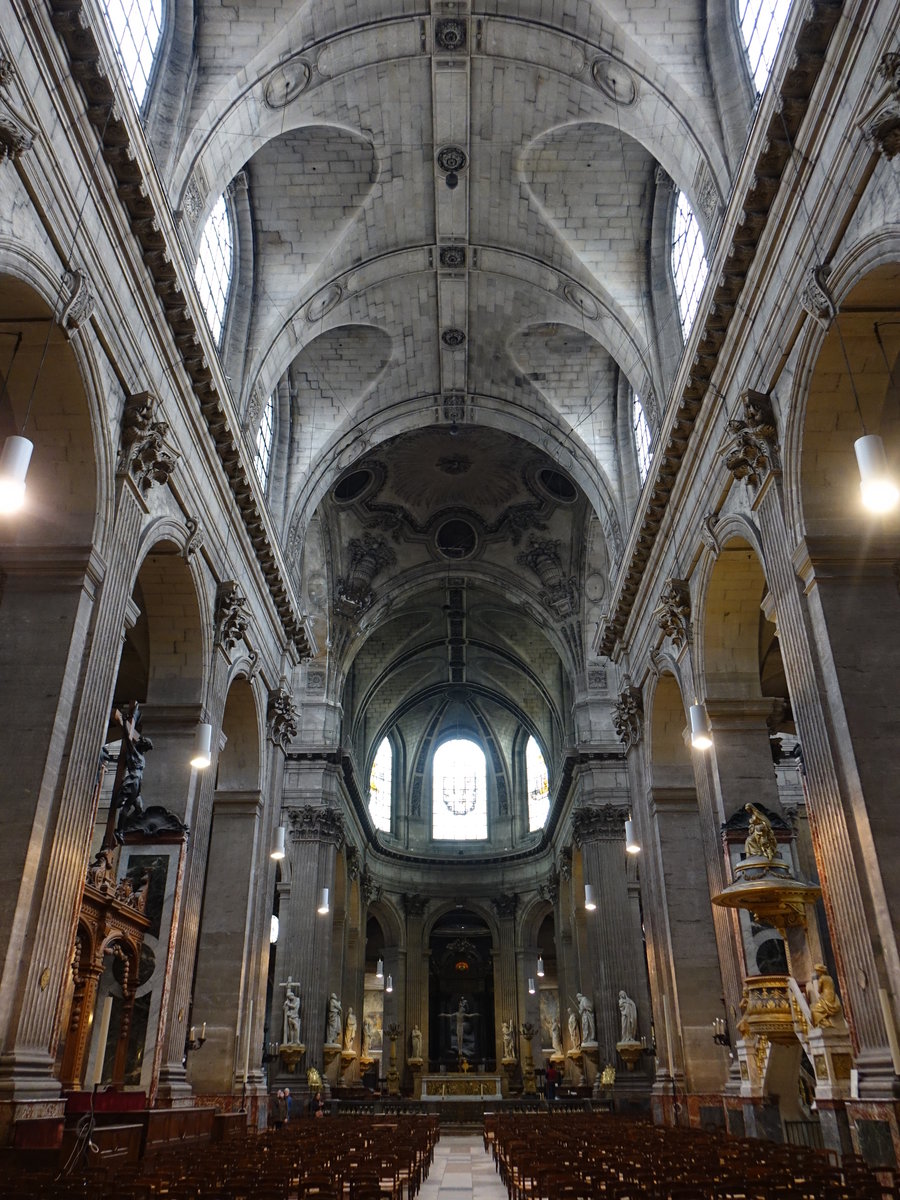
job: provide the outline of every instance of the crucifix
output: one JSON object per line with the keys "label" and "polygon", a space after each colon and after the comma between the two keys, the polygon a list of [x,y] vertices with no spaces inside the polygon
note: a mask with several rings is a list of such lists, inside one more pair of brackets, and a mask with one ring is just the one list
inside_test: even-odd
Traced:
{"label": "crucifix", "polygon": [[288,980],[277,985],[286,989],[286,993],[283,1005],[283,1045],[300,1044],[300,999],[293,989],[298,986],[289,974]]}
{"label": "crucifix", "polygon": [[103,845],[103,849],[112,849],[118,844],[117,829],[121,832],[124,822],[134,813],[142,813],[141,787],[145,761],[145,752],[152,748],[152,742],[140,733],[139,728],[141,714],[138,702],[134,702],[124,710],[117,708],[113,710],[113,722],[120,724],[122,731],[120,749]]}

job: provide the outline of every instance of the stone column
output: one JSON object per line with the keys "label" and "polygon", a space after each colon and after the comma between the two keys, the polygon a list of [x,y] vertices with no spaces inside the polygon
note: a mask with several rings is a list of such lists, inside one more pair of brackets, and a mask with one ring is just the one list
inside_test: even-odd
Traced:
{"label": "stone column", "polygon": [[573,814],[573,833],[582,853],[585,880],[593,883],[597,900],[597,911],[585,914],[590,978],[581,980],[579,990],[588,995],[595,1009],[599,1058],[604,1062],[616,1062],[616,1043],[620,1040],[619,990],[623,989],[638,1005],[638,1029],[645,1032],[649,1028],[650,1002],[641,927],[629,897],[624,831],[627,807],[620,804],[591,805],[588,799],[595,789],[582,787],[582,802]]}
{"label": "stone column", "polygon": [[518,991],[516,973],[516,930],[515,919],[519,898],[514,894],[502,894],[491,901],[498,922],[499,932],[499,943],[494,952],[495,974],[495,1009],[494,1016],[496,1049],[495,1054],[496,1062],[500,1064],[502,1057],[502,1021],[511,1021],[514,1028],[518,1029],[520,1022],[518,1008]]}
{"label": "stone column", "polygon": [[[320,915],[317,910],[321,888],[328,887],[333,895],[336,856],[344,841],[343,815],[335,808],[308,804],[287,809],[288,843],[288,862],[290,874],[290,895],[281,899],[283,919],[278,946],[278,979],[290,976],[299,983],[304,1040],[307,1047],[306,1064],[322,1070],[330,980],[332,975],[333,931],[331,915]],[[322,788],[330,794],[336,782],[331,767],[320,771]]]}
{"label": "stone column", "polygon": [[[190,1082],[194,1093],[222,1096],[242,1087],[243,1054],[238,1049],[245,972],[259,955],[251,955],[253,898],[268,873],[263,865],[264,847],[259,846],[263,799],[257,791],[216,791],[213,801],[213,817],[193,997],[189,1020],[193,1024],[207,1023],[206,1045],[189,1056]],[[257,875],[257,866],[262,868],[262,878]]]}
{"label": "stone column", "polygon": [[424,1068],[426,1072],[429,1068],[429,977],[430,949],[424,945],[424,919],[428,904],[427,898],[420,895],[405,894],[401,901],[406,917],[405,989],[405,1024],[404,1045],[409,1049],[409,1035],[416,1024],[422,1033]]}
{"label": "stone column", "polygon": [[[886,1027],[879,995],[879,974],[870,930],[891,926],[889,910],[880,902],[868,913],[863,889],[884,897],[865,807],[859,801],[859,781],[841,691],[846,686],[855,721],[864,717],[864,696],[850,686],[850,673],[859,669],[870,652],[858,634],[850,647],[838,628],[839,607],[822,596],[833,588],[825,579],[825,562],[818,569],[804,545],[791,557],[780,495],[771,476],[756,498],[767,571],[794,718],[804,754],[810,825],[836,961],[841,994],[856,1050],[861,1097],[868,1099],[890,1098],[894,1079]],[[900,990],[897,967],[892,961],[883,967],[896,996]],[[828,641],[833,632],[841,662],[835,661]],[[879,809],[879,793],[876,785],[872,793],[875,812]],[[893,936],[879,939],[882,947],[893,944]],[[849,628],[858,628],[859,607]],[[883,679],[876,662],[872,664],[877,680]],[[849,827],[851,818],[855,826],[852,838]],[[872,638],[871,647],[884,639]],[[804,596],[797,577],[802,577]]]}

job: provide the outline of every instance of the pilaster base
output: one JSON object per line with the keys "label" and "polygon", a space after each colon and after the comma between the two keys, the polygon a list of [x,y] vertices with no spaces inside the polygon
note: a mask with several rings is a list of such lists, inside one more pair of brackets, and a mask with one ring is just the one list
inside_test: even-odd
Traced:
{"label": "pilaster base", "polygon": [[172,1108],[191,1107],[195,1102],[192,1088],[187,1081],[185,1067],[180,1064],[165,1067],[161,1070],[155,1100],[154,1107],[168,1107]]}
{"label": "pilaster base", "polygon": [[0,1100],[0,1146],[14,1146],[18,1148],[55,1149],[61,1145],[65,1116],[65,1098],[58,1098],[53,1100]]}
{"label": "pilaster base", "polygon": [[846,1112],[852,1137],[853,1149],[873,1168],[896,1169],[900,1163],[900,1101],[877,1101],[851,1100],[846,1102]]}

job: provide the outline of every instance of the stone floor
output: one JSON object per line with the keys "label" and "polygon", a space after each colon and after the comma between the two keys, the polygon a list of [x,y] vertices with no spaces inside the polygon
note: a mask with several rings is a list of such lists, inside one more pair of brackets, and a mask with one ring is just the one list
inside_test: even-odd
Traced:
{"label": "stone floor", "polygon": [[485,1152],[481,1134],[450,1134],[442,1132],[428,1177],[419,1194],[419,1200],[508,1200],[506,1188],[501,1183],[490,1154]]}

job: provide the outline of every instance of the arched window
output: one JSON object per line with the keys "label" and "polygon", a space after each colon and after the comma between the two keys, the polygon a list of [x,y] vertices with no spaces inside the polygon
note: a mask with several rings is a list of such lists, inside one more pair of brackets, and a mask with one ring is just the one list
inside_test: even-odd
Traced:
{"label": "arched window", "polygon": [[768,80],[791,5],[791,0],[738,0],[738,15],[751,75],[758,94],[762,93]]}
{"label": "arched window", "polygon": [[257,433],[254,461],[255,470],[262,486],[266,489],[270,470],[274,431],[275,398],[273,393],[268,399],[262,415]]}
{"label": "arched window", "polygon": [[707,267],[700,228],[690,204],[683,193],[679,191],[677,195],[671,252],[671,264],[681,319],[683,335],[686,339],[694,320],[702,291],[707,277]]}
{"label": "arched window", "polygon": [[531,735],[526,745],[525,755],[529,819],[529,830],[534,831],[544,827],[549,811],[549,781],[545,760],[536,739]]}
{"label": "arched window", "polygon": [[641,485],[645,482],[649,469],[652,455],[651,450],[651,435],[649,426],[641,400],[637,393],[632,393],[632,429]]}
{"label": "arched window", "polygon": [[475,742],[467,739],[455,739],[443,742],[434,754],[432,767],[433,779],[432,838],[439,840],[477,840],[487,838],[486,763],[484,752]]}
{"label": "arched window", "polygon": [[110,31],[116,46],[121,65],[138,109],[144,101],[163,24],[163,0],[104,0],[103,6]]}
{"label": "arched window", "polygon": [[391,829],[392,803],[392,748],[389,740],[385,737],[379,746],[372,765],[369,789],[369,812],[376,829],[389,833]]}
{"label": "arched window", "polygon": [[233,240],[230,216],[223,193],[216,202],[203,230],[195,273],[195,281],[211,333],[218,344],[221,338],[233,268]]}

